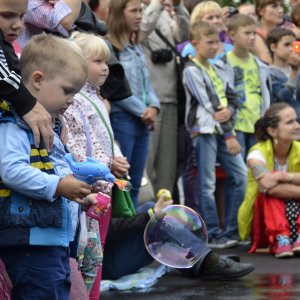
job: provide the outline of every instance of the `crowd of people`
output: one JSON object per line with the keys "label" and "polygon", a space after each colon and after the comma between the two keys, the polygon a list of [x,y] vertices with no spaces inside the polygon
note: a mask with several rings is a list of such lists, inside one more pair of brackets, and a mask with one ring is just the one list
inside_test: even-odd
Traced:
{"label": "crowd of people", "polygon": [[[193,208],[203,217],[208,230],[208,245],[202,258],[191,269],[179,270],[183,276],[199,277],[203,280],[235,279],[254,271],[254,264],[240,262],[237,256],[218,255],[213,249],[230,248],[244,242],[252,243],[251,253],[259,247],[268,247],[277,258],[289,257],[300,254],[300,143],[299,69],[300,63],[300,7],[297,0],[292,0],[285,16],[282,0],[258,0],[254,3],[242,3],[237,7],[221,7],[216,1],[190,0],[0,0],[0,135],[1,139],[0,166],[0,299],[99,299],[101,279],[116,279],[135,272],[154,261],[144,246],[143,234],[148,221],[155,213],[179,200],[179,189],[183,189],[184,204]],[[74,176],[64,156],[70,152],[76,162],[83,162],[92,158],[105,165],[116,178],[130,180],[133,189],[126,196],[131,202],[131,215],[117,214],[114,208],[120,195],[112,183],[101,180],[88,184]],[[223,193],[224,209],[218,209],[216,202],[217,183],[216,168],[220,164],[226,177]],[[169,189],[174,199],[161,192],[156,200],[151,195],[144,204],[139,195],[146,177],[155,194],[162,189]],[[97,204],[98,192],[111,199],[97,220],[86,213],[90,207]]]}

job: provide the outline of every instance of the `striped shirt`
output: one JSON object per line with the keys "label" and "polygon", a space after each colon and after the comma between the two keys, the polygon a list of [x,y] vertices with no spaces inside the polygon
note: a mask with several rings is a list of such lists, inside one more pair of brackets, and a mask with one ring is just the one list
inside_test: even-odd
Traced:
{"label": "striped shirt", "polygon": [[30,111],[36,103],[36,99],[32,96],[24,85],[21,81],[19,66],[19,61],[12,46],[9,42],[5,41],[2,31],[0,29],[0,100],[5,100],[11,103],[20,116],[22,116]]}
{"label": "striped shirt", "polygon": [[2,80],[6,82],[15,88],[16,90],[19,89],[20,81],[21,80],[20,75],[19,75],[13,71],[10,71],[4,54],[2,49],[0,49],[0,78],[1,82]]}

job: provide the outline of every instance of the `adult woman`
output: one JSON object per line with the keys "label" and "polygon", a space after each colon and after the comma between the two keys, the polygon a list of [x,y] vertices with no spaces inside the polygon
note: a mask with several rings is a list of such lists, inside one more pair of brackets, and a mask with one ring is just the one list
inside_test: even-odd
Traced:
{"label": "adult woman", "polygon": [[[147,38],[143,41],[144,49],[152,82],[161,104],[160,113],[157,120],[157,127],[155,131],[151,133],[151,137],[147,165],[147,173],[156,194],[160,188],[167,188],[173,194],[173,189],[176,178],[177,164],[176,165],[177,155],[178,117],[178,108],[182,106],[181,102],[177,93],[178,78],[176,68],[176,55],[171,51],[170,46],[153,30],[158,30],[169,43],[175,47],[176,43],[188,39],[189,25],[189,16],[188,12],[185,8],[182,1],[167,0],[152,0],[150,4],[144,8],[141,27],[142,35]],[[166,51],[172,55],[166,58],[162,53],[166,53]],[[153,59],[155,53],[158,59]],[[183,122],[183,115],[180,121]]]}
{"label": "adult woman", "polygon": [[154,129],[157,115],[160,105],[151,83],[149,79],[149,75],[143,50],[139,43],[139,34],[142,17],[141,4],[141,0],[115,0],[110,2],[107,23],[109,30],[109,38],[115,49],[116,54],[124,68],[133,95],[130,97],[112,104],[111,111],[111,123],[115,134],[115,138],[120,144],[123,155],[126,156],[130,164],[129,174],[131,178],[132,188],[131,193],[134,204],[137,208],[137,199],[147,155],[149,139],[149,131]]}
{"label": "adult woman", "polygon": [[256,0],[256,5],[255,9],[259,19],[260,24],[257,30],[256,42],[253,50],[256,55],[263,61],[268,64],[273,63],[268,49],[265,42],[265,39],[268,33],[277,26],[283,23],[283,1],[279,0]]}
{"label": "adult woman", "polygon": [[[295,253],[299,253],[300,249],[300,215],[299,217],[300,207],[298,199],[300,198],[300,143],[296,140],[300,140],[300,128],[294,109],[284,102],[272,105],[265,114],[256,124],[256,135],[259,142],[251,148],[247,160],[249,168],[248,176],[249,175],[247,191],[245,198],[239,210],[238,216],[239,230],[240,235],[243,240],[247,239],[250,233],[253,217],[253,208],[255,204],[254,212],[254,220],[260,222],[251,228],[256,232],[263,221],[268,243],[271,244],[271,252],[275,253],[276,258],[291,256]],[[255,214],[259,214],[263,219],[259,220],[255,216]],[[255,248],[260,245],[255,244],[251,251],[255,251]],[[257,237],[252,235],[255,242]],[[260,206],[256,205],[259,200]],[[259,232],[261,235],[265,232]]]}

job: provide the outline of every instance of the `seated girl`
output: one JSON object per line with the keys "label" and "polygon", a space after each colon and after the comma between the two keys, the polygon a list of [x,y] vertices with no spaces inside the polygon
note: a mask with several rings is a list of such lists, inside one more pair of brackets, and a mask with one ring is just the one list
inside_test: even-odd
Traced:
{"label": "seated girl", "polygon": [[293,108],[286,103],[275,103],[269,108],[261,119],[257,121],[255,128],[256,136],[259,142],[250,149],[247,159],[247,163],[249,168],[248,175],[248,185],[246,195],[238,214],[239,233],[242,240],[246,240],[249,236],[252,228],[252,238],[254,243],[250,252],[254,252],[259,245],[258,239],[265,235],[268,243],[271,247],[271,251],[278,258],[289,257],[300,253],[300,170],[300,141],[300,126],[297,120],[297,116]]}

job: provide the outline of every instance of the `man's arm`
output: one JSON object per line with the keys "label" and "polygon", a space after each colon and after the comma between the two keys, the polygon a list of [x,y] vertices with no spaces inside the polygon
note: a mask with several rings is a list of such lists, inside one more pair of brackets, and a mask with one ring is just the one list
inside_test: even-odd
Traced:
{"label": "man's arm", "polygon": [[62,35],[67,36],[69,31],[72,29],[75,22],[79,14],[81,6],[81,0],[63,0],[53,1],[45,0],[41,1],[33,0],[29,4],[27,13],[26,13],[24,18],[25,24],[31,24],[37,27],[62,34]]}
{"label": "man's arm", "polygon": [[82,0],[63,0],[67,6],[71,9],[71,13],[64,17],[60,22],[60,23],[65,29],[69,31],[72,29],[75,22],[79,15],[81,7],[81,4]]}
{"label": "man's arm", "polygon": [[19,61],[12,46],[9,42],[5,41],[2,31],[0,29],[0,94],[0,98],[7,101],[12,104],[20,116],[22,116],[27,113],[33,108],[37,101],[29,92],[26,88],[21,81],[20,70],[19,65]]}
{"label": "man's arm", "polygon": [[53,141],[53,134],[51,117],[47,111],[37,101],[30,93],[21,81],[18,59],[11,44],[5,41],[1,29],[0,32],[0,98],[6,100],[11,103],[19,115],[24,118],[25,121],[33,131],[36,146],[38,146],[40,142],[40,136],[41,134],[48,150],[51,149]]}

